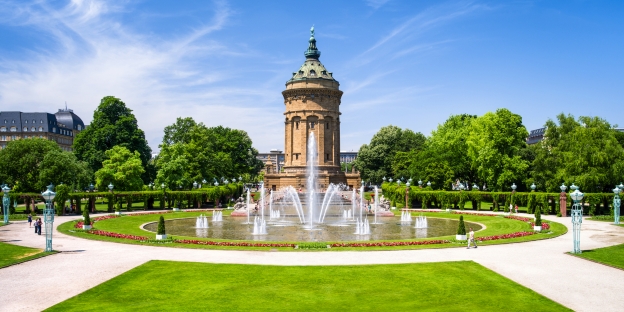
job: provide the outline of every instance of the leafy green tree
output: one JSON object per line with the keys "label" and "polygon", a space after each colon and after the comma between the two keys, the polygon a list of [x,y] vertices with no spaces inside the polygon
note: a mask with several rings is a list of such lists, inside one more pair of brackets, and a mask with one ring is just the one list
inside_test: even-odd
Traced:
{"label": "leafy green tree", "polygon": [[71,187],[65,184],[63,184],[55,186],[55,191],[56,195],[54,199],[54,205],[56,212],[59,216],[63,215],[65,211],[64,210],[66,201],[69,199],[69,194],[71,191]]}
{"label": "leafy green tree", "polygon": [[468,156],[468,148],[467,139],[472,129],[472,124],[477,118],[477,116],[465,114],[460,115],[452,115],[443,124],[438,126],[432,133],[426,145],[427,154],[422,156],[419,162],[422,168],[421,170],[427,167],[429,162],[445,163],[450,168],[454,175],[454,178],[463,181],[477,181],[477,172],[473,167],[471,159]]}
{"label": "leafy green tree", "polygon": [[149,162],[151,158],[151,150],[145,138],[144,132],[138,128],[137,121],[131,109],[127,108],[125,103],[119,99],[112,96],[106,96],[101,101],[94,113],[92,123],[76,136],[73,145],[74,152],[79,160],[86,161],[93,172],[100,170],[103,166],[103,162],[106,160],[105,152],[116,146],[120,146],[124,147],[130,151],[138,153],[145,173],[142,177],[146,185],[154,178],[149,175],[155,173]]}
{"label": "leafy green tree", "polygon": [[587,192],[609,192],[613,185],[617,184],[624,174],[624,149],[620,143],[618,133],[606,120],[596,117],[588,117],[582,116],[577,119],[570,115],[559,114],[557,118],[558,124],[551,119],[546,122],[547,129],[543,140],[534,146],[535,157],[531,178],[539,187],[543,186],[546,191],[558,191],[562,182],[568,185],[574,183],[580,186]]}
{"label": "leafy green tree", "polygon": [[468,153],[472,166],[477,172],[479,180],[486,183],[493,190],[508,190],[511,183],[524,181],[529,167],[529,162],[523,159],[519,154],[521,149],[526,147],[525,139],[529,134],[522,123],[522,117],[506,109],[498,109],[495,113],[489,112],[473,121],[470,133],[467,139]]}
{"label": "leafy green tree", "polygon": [[140,176],[145,172],[142,165],[139,152],[136,151],[132,152],[125,147],[121,146],[116,146],[105,152],[107,158],[103,163],[103,167],[95,173],[96,178],[96,182],[98,189],[103,190],[107,189],[107,185],[112,182],[114,189],[120,191],[138,191],[142,189],[143,183]]}
{"label": "leafy green tree", "polygon": [[258,151],[252,147],[252,142],[245,131],[227,128],[221,126],[209,128],[202,123],[197,124],[193,119],[189,118],[178,118],[175,124],[166,127],[162,143],[160,147],[161,151],[156,161],[156,165],[158,169],[157,183],[164,183],[171,188],[181,186],[189,189],[194,181],[200,182],[204,179],[211,181],[223,177],[229,179],[247,174],[255,177],[262,167],[262,162],[256,158]]}
{"label": "leafy green tree", "polygon": [[45,187],[51,183],[55,185],[59,185],[63,183],[67,185],[71,185],[73,189],[81,189],[89,184],[92,180],[93,175],[88,166],[85,162],[78,161],[74,154],[70,152],[66,152],[58,150],[52,150],[46,153],[40,165],[39,176],[39,181],[37,185],[37,189],[45,189]]}
{"label": "leafy green tree", "polygon": [[61,151],[60,147],[54,142],[49,140],[38,138],[33,138],[29,139],[23,139],[9,142],[6,147],[0,151],[0,179],[11,186],[15,192],[38,192],[44,190],[42,183],[46,185],[51,182],[40,182],[41,165],[46,155],[51,151],[55,151],[57,156]]}
{"label": "leafy green tree", "polygon": [[164,217],[162,216],[160,216],[157,229],[157,234],[160,235],[165,235],[166,233]]}
{"label": "leafy green tree", "polygon": [[424,181],[430,181],[432,184],[431,189],[451,189],[451,184],[453,183],[453,179],[455,175],[453,171],[447,163],[443,162],[430,162],[427,166],[424,171]]}
{"label": "leafy green tree", "polygon": [[369,144],[362,145],[358,153],[358,157],[353,164],[360,172],[363,179],[369,181],[380,183],[384,176],[390,176],[392,173],[392,164],[398,152],[408,152],[415,149],[421,149],[426,139],[421,133],[415,133],[408,129],[404,130],[396,126],[390,126],[382,127],[374,136]]}

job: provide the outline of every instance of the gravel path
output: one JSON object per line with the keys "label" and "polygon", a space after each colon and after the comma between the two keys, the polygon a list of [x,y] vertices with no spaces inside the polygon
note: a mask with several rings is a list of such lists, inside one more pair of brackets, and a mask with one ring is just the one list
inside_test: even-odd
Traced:
{"label": "gravel path", "polygon": [[[572,236],[571,232],[557,238],[524,243],[488,246],[484,246],[477,249],[454,248],[419,250],[379,251],[311,252],[274,252],[185,249],[130,245],[88,240],[68,236],[55,231],[53,241],[53,248],[61,253],[6,268],[0,270],[0,311],[39,311],[65,300],[150,260],[164,260],[223,263],[282,265],[333,265],[409,263],[472,260],[504,276],[576,311],[620,311],[624,309],[621,300],[616,299],[624,284],[624,271],[564,254],[572,249]],[[624,228],[611,225],[606,222],[584,220],[581,233],[581,249],[592,249],[624,243]],[[46,237],[35,235],[25,222],[16,222],[7,226],[0,227],[0,241],[29,247],[44,248]],[[543,215],[543,219],[564,223],[571,230],[570,219]],[[77,217],[56,217],[56,226]],[[533,215],[518,214],[529,217]]]}

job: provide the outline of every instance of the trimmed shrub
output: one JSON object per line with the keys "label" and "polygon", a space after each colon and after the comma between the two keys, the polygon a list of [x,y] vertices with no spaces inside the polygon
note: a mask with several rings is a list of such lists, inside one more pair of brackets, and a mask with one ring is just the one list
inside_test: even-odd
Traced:
{"label": "trimmed shrub", "polygon": [[91,225],[91,222],[89,213],[88,209],[85,209],[83,212],[84,221],[83,224],[86,225]]}
{"label": "trimmed shrub", "polygon": [[166,234],[165,227],[164,217],[162,216],[160,216],[158,225],[157,234],[160,235],[164,235]]}
{"label": "trimmed shrub", "polygon": [[535,209],[535,226],[541,226],[542,224],[541,218],[541,214],[540,210],[542,209]]}
{"label": "trimmed shrub", "polygon": [[457,233],[457,235],[466,235],[466,230],[463,218],[463,214],[459,219],[459,223]]}

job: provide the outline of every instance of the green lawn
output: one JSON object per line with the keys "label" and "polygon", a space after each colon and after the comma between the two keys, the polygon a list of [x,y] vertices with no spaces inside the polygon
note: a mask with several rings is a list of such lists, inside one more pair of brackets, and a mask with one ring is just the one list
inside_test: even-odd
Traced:
{"label": "green lawn", "polygon": [[576,256],[608,265],[624,269],[624,244],[592,250],[585,250],[580,254],[574,256]]}
{"label": "green lawn", "polygon": [[181,262],[151,261],[56,305],[45,311],[271,311],[502,311],[569,311],[569,309],[478,264],[470,261],[417,264],[352,266],[272,266],[216,264]]}
{"label": "green lawn", "polygon": [[[138,216],[127,216],[100,221],[95,223],[94,228],[111,232],[152,237],[154,234],[141,229],[140,226],[145,223],[158,221],[159,214]],[[487,228],[476,233],[477,237],[498,235],[523,231],[532,231],[530,225],[524,222],[501,217],[491,217],[464,215],[464,221],[483,223]],[[101,236],[80,232],[74,232],[74,221],[59,225],[58,230],[62,233],[88,239],[135,244],[150,244],[158,246],[209,249],[252,249],[267,250],[269,247],[230,247],[206,245],[198,245],[171,243],[164,244],[160,243],[145,243],[124,239]],[[551,232],[521,237],[480,242],[480,245],[489,245],[521,242],[551,238],[567,233],[567,228],[561,224],[554,222],[549,222],[551,226]],[[347,247],[324,249],[326,251],[364,250],[418,249],[435,248],[464,247],[465,243],[461,243],[383,247]],[[207,212],[176,212],[161,215],[166,219],[185,218],[192,218]],[[460,214],[438,213],[414,213],[414,215],[423,215],[430,217],[458,219]],[[176,239],[187,239],[223,241],[229,240],[211,239],[206,239],[191,237],[175,236]],[[452,240],[455,235],[434,238]],[[287,251],[295,251],[291,248],[284,247],[276,249]],[[232,210],[223,210],[224,216],[230,214]],[[298,243],[296,242],[278,242],[282,243]],[[413,238],[407,241],[414,241]]]}
{"label": "green lawn", "polygon": [[53,253],[50,252],[46,253],[42,249],[38,249],[26,247],[19,246],[6,243],[0,242],[0,268],[23,262],[45,256]]}

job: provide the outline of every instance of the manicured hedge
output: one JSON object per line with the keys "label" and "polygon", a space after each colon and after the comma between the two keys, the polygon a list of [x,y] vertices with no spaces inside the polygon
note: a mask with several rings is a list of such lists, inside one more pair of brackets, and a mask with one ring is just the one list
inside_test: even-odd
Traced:
{"label": "manicured hedge", "polygon": [[[542,214],[556,214],[559,210],[559,201],[560,193],[524,192],[494,192],[472,191],[435,191],[428,188],[421,188],[417,186],[410,186],[408,200],[411,207],[418,202],[425,208],[458,208],[463,209],[465,202],[471,202],[473,210],[490,210],[490,206],[494,210],[499,211],[510,205],[526,206],[529,213],[533,213],[539,208]],[[585,213],[590,215],[613,214],[613,203],[614,193],[584,193],[583,204]],[[382,184],[383,195],[391,201],[404,204],[407,187],[403,184],[387,183]],[[570,209],[573,203],[568,192],[566,206]]]}

